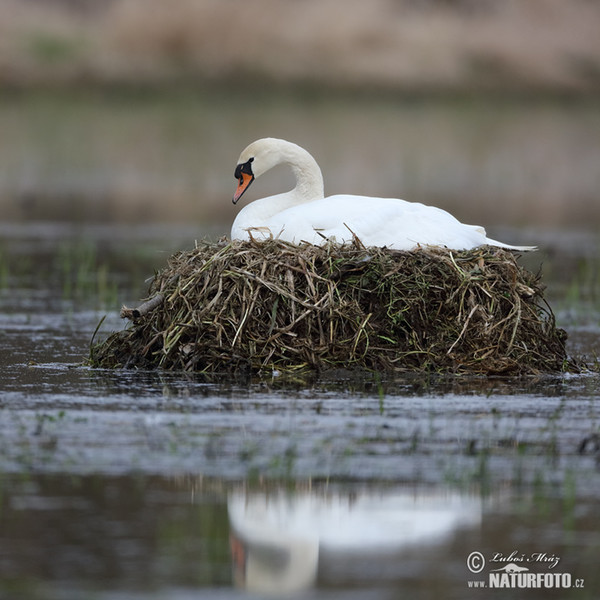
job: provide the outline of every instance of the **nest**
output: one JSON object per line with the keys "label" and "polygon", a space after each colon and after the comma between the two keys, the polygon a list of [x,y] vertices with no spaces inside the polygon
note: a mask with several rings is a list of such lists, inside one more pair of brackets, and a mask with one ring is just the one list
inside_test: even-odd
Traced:
{"label": "nest", "polygon": [[272,239],[265,242],[236,242],[202,243],[193,250],[176,253],[150,283],[149,299],[137,309],[123,309],[122,315],[133,320],[130,326],[91,348],[90,362],[93,366],[116,368],[156,368],[211,373],[249,373],[303,369],[318,371],[341,368],[392,371],[517,375],[566,370],[569,364],[565,349],[566,332],[556,328],[552,310],[545,300],[539,277],[519,266],[513,252],[485,246],[467,252],[428,247],[408,252],[362,246],[358,241],[350,245],[299,246]]}

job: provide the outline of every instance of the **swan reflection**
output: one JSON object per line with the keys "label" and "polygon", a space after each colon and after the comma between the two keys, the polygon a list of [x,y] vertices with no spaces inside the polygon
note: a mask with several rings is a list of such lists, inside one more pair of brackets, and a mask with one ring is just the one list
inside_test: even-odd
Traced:
{"label": "swan reflection", "polygon": [[231,529],[231,547],[236,585],[258,592],[277,593],[296,591],[310,587],[320,573],[339,558],[347,565],[355,565],[362,555],[372,561],[375,556],[388,561],[404,549],[445,543],[458,529],[477,527],[481,520],[481,500],[480,496],[443,492],[439,493],[407,491],[379,493],[359,493],[289,492],[281,490],[273,492],[234,492],[228,498],[228,510]]}

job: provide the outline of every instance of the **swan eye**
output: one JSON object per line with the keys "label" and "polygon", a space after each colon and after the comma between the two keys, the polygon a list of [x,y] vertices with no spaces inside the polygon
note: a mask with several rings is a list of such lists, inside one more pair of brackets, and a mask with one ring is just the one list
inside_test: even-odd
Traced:
{"label": "swan eye", "polygon": [[235,168],[235,172],[234,176],[241,184],[244,179],[243,175],[250,175],[254,180],[254,174],[252,171],[252,161],[254,160],[254,156],[251,159],[240,165]]}
{"label": "swan eye", "polygon": [[236,167],[235,173],[234,175],[236,179],[242,181],[242,175],[245,174],[249,175],[253,177],[254,176],[252,170],[251,164],[255,158],[253,157],[246,162],[247,163],[239,164]]}

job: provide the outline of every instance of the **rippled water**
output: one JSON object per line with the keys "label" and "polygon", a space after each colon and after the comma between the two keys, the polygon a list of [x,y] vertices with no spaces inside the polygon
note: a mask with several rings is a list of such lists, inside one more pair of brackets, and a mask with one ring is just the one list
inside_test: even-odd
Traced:
{"label": "rippled water", "polygon": [[[81,365],[97,323],[106,315],[98,336],[123,326],[117,314],[121,303],[134,304],[145,292],[144,280],[177,248],[191,247],[196,232],[185,229],[24,225],[2,227],[0,273],[0,598],[222,598],[280,596],[285,591],[308,598],[518,598],[596,598],[600,584],[596,562],[600,551],[600,382],[596,373],[520,379],[397,377],[339,372],[317,379],[206,380],[189,374],[93,370]],[[536,270],[542,262],[550,301],[571,336],[569,350],[592,357],[600,351],[600,313],[598,301],[598,240],[591,236],[537,232],[543,251],[525,259]],[[508,586],[485,594],[468,586],[480,581]],[[567,589],[525,589],[540,582],[572,586]],[[532,578],[505,573],[506,565],[525,568]]]}

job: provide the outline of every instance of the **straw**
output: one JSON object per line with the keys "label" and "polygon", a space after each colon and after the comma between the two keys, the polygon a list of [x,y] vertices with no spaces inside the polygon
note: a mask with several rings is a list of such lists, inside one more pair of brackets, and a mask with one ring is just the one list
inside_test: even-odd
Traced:
{"label": "straw", "polygon": [[277,240],[265,241],[201,243],[194,250],[176,253],[151,282],[148,299],[136,309],[124,309],[123,315],[133,320],[129,327],[91,348],[90,363],[97,367],[124,368],[135,367],[215,373],[250,373],[298,370],[321,371],[338,368],[396,371],[515,375],[564,371],[575,367],[565,352],[566,333],[556,327],[553,312],[544,298],[540,278],[518,265],[515,253],[487,246],[460,252],[428,247],[408,252],[362,246],[358,240],[349,245],[294,245]]}

